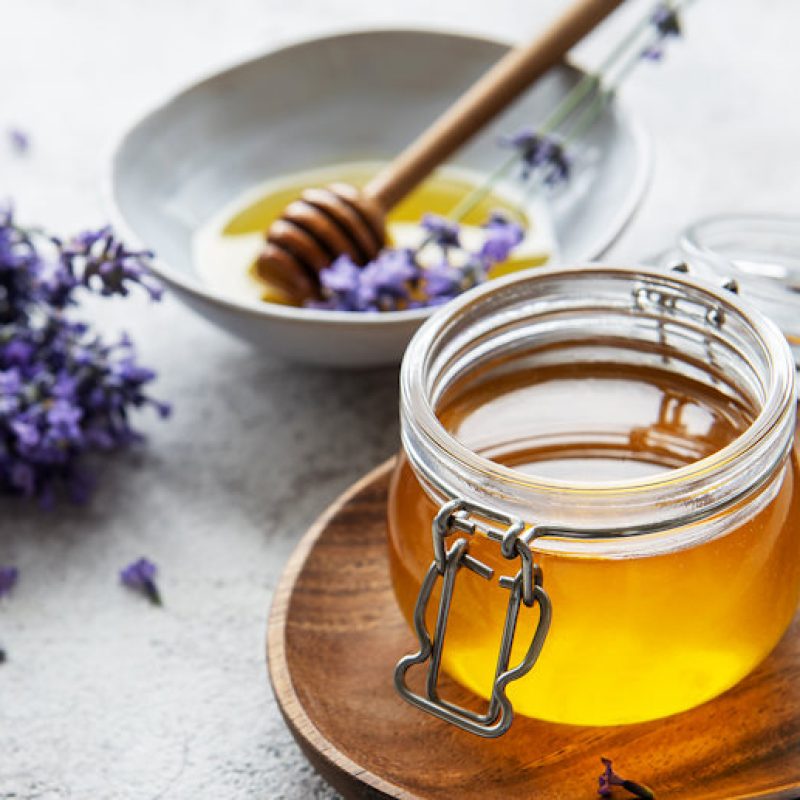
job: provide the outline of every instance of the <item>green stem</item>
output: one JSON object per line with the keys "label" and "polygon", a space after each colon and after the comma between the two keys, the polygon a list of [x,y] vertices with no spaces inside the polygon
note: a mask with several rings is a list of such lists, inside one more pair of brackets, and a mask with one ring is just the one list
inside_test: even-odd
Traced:
{"label": "green stem", "polygon": [[591,104],[583,111],[569,128],[562,141],[562,147],[566,149],[570,145],[586,133],[597,120],[607,106],[609,101],[613,95],[613,91],[605,89],[594,97]]}
{"label": "green stem", "polygon": [[650,24],[650,19],[652,11],[629,32],[605,58],[594,72],[586,73],[578,83],[563,99],[556,108],[545,120],[540,127],[538,133],[544,135],[552,132],[560,126],[581,103],[590,94],[600,87],[603,74],[613,67],[616,61],[623,56],[647,28]]}
{"label": "green stem", "polygon": [[[571,117],[590,95],[595,94],[590,104],[571,126],[563,144],[571,142],[583,135],[597,119],[621,81],[639,61],[642,49],[641,44],[618,73],[612,87],[603,89],[603,75],[609,72],[634,46],[651,25],[652,10],[650,10],[612,50],[594,72],[585,74],[546,118],[537,130],[537,135],[544,136],[553,132]],[[494,170],[483,183],[465,196],[448,214],[449,218],[459,222],[489,194],[500,179],[506,176],[522,157],[518,152],[514,154]],[[667,5],[677,13],[683,5],[687,5],[690,0],[678,0]],[[655,42],[660,37],[653,37]]]}
{"label": "green stem", "polygon": [[518,154],[514,153],[504,162],[490,174],[484,183],[474,189],[462,198],[454,208],[449,212],[448,216],[455,221],[460,220],[476,207],[491,191],[495,187],[496,182],[506,175],[516,164],[518,160]]}
{"label": "green stem", "polygon": [[[591,127],[616,93],[625,78],[642,62],[641,53],[647,47],[657,45],[662,37],[655,33],[629,53],[627,60],[623,60],[612,79],[597,92],[591,103],[578,117],[564,135],[562,146],[566,147],[582,137]],[[673,7],[676,12],[683,6],[688,4],[692,0],[678,0]]]}

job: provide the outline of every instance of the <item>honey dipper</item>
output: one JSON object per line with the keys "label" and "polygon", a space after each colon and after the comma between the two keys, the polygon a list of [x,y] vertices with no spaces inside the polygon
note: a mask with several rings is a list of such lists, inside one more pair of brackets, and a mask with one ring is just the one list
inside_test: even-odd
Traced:
{"label": "honey dipper", "polygon": [[516,98],[614,10],[624,0],[577,0],[541,34],[527,45],[512,49],[474,84],[424,132],[362,189],[341,183],[304,191],[299,199],[291,203],[267,231],[266,242],[256,264],[257,276],[298,305],[319,295],[318,273],[340,255],[347,254],[358,264],[362,265],[375,258],[386,241],[386,214],[438,166]]}

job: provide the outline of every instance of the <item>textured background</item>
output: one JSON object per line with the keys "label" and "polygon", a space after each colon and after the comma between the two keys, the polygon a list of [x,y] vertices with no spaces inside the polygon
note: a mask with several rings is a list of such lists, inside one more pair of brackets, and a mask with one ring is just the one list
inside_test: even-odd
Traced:
{"label": "textured background", "polygon": [[[124,325],[141,344],[143,360],[161,371],[158,392],[177,406],[172,422],[140,421],[150,437],[150,447],[103,467],[103,482],[91,507],[48,514],[0,499],[0,563],[17,563],[24,574],[14,597],[0,605],[0,637],[11,658],[0,670],[0,798],[223,798],[329,798],[335,796],[308,767],[281,722],[266,680],[262,645],[270,594],[291,547],[318,512],[357,476],[389,455],[396,446],[396,376],[393,370],[359,374],[314,371],[270,361],[207,326],[170,300],[158,307],[136,301],[93,307],[88,312],[110,331]],[[14,124],[31,132],[33,143],[29,156],[15,159],[0,136],[0,194],[14,197],[21,217],[66,232],[104,222],[100,184],[113,136],[148,106],[202,74],[286,41],[350,26],[420,24],[515,37],[532,30],[564,0],[447,1],[278,0],[0,0],[0,130]],[[640,71],[625,92],[654,135],[657,157],[651,191],[638,217],[611,256],[623,262],[666,247],[685,224],[700,215],[727,210],[797,211],[800,160],[797,149],[800,5],[794,0],[701,0],[688,16],[688,39],[672,48],[665,64]],[[144,553],[160,564],[166,609],[159,611],[116,586],[118,567]],[[609,27],[580,52],[589,63],[614,34]]]}

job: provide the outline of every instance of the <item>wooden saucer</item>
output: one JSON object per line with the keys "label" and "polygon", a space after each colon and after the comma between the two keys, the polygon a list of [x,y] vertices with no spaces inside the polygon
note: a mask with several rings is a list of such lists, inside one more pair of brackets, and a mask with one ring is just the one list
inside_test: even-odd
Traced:
{"label": "wooden saucer", "polygon": [[[719,698],[689,712],[651,723],[603,728],[556,725],[517,716],[509,733],[496,740],[483,740],[456,729],[409,706],[395,692],[391,678],[397,658],[415,649],[416,641],[396,607],[390,583],[385,542],[385,510],[391,461],[365,476],[330,507],[302,539],[285,570],[273,602],[268,633],[268,663],[274,691],[288,726],[314,767],[347,798],[475,798],[596,800],[601,756],[610,757],[620,775],[649,786],[658,799],[800,798],[800,617],[773,653],[749,678]],[[464,698],[467,692],[453,684],[442,687],[449,697]],[[613,797],[630,797],[618,788]]]}

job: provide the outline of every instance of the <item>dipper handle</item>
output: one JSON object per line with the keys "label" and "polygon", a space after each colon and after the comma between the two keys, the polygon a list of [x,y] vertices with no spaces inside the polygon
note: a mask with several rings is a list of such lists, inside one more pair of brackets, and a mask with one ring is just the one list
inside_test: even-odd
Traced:
{"label": "dipper handle", "polygon": [[365,196],[375,201],[384,211],[388,211],[413,189],[439,165],[512,102],[536,80],[564,57],[566,53],[621,4],[624,0],[577,0],[542,33],[530,43],[513,49],[491,68],[424,132],[375,177],[363,190]]}

